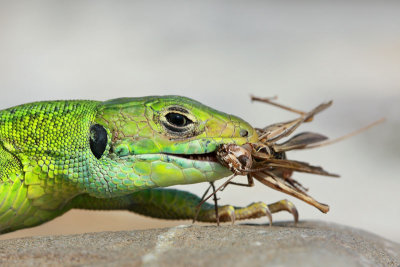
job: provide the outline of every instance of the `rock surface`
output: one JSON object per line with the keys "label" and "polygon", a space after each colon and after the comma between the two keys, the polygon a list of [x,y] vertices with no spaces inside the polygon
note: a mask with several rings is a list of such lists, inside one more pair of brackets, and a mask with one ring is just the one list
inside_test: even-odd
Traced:
{"label": "rock surface", "polygon": [[289,222],[276,223],[271,227],[263,225],[208,226],[184,225],[173,228],[133,231],[92,233],[66,236],[49,236],[13,239],[0,241],[0,266],[54,266],[58,265],[73,266],[83,265],[88,266],[243,266],[317,266],[400,266],[400,245],[367,232],[339,225],[313,221],[300,223],[295,227]]}

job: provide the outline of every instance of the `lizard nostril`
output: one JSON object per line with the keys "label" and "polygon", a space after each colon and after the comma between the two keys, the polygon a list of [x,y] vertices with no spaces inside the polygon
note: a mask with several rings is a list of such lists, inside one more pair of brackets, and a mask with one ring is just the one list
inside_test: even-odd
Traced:
{"label": "lizard nostril", "polygon": [[247,137],[248,135],[248,131],[244,129],[240,130],[240,136],[243,137]]}

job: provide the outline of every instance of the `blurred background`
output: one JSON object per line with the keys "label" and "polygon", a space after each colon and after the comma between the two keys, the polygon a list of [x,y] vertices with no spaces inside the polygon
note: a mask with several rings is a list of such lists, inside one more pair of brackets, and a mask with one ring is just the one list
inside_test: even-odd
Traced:
{"label": "blurred background", "polygon": [[[325,215],[307,204],[257,183],[254,188],[230,187],[219,195],[221,204],[245,205],[256,201],[273,202],[285,198],[292,200],[299,210],[301,220],[313,219],[339,223],[367,230],[400,243],[400,138],[400,1],[204,1],[200,2],[174,1],[137,2],[129,1],[1,1],[0,8],[0,109],[32,101],[64,99],[87,99],[104,100],[118,97],[174,94],[188,96],[217,109],[240,116],[256,127],[294,118],[295,115],[264,104],[250,102],[249,95],[278,96],[280,102],[302,110],[309,110],[321,102],[333,99],[334,105],[299,130],[310,130],[335,138],[383,117],[388,118],[385,123],[348,140],[323,148],[289,153],[289,157],[322,166],[329,171],[340,174],[340,179],[300,174],[294,176],[310,189],[310,194],[318,200],[331,206],[331,211]],[[32,235],[65,234],[97,231],[165,227],[191,222],[155,220],[127,212],[99,212],[74,210],[42,226],[0,236],[1,239]],[[176,187],[201,195],[209,184]],[[289,213],[274,214],[274,220],[293,220]],[[267,223],[267,217],[250,222]]]}

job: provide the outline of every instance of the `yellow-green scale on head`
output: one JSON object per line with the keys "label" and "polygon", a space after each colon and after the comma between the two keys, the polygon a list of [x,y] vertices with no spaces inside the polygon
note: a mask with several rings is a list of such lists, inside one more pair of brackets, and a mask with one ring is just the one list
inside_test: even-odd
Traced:
{"label": "yellow-green scale on head", "polygon": [[[104,102],[92,101],[52,101],[27,104],[0,111],[0,162],[8,168],[0,169],[0,182],[10,186],[3,186],[8,194],[0,208],[13,206],[13,215],[21,212],[30,217],[29,226],[47,215],[47,211],[60,209],[71,199],[77,195],[85,193],[101,198],[125,195],[142,189],[175,185],[212,181],[228,176],[232,173],[216,161],[213,153],[221,143],[235,143],[239,145],[257,140],[257,134],[249,124],[239,118],[217,111],[189,98],[174,96],[153,96],[140,98],[122,98]],[[195,156],[204,154],[202,159]],[[0,217],[0,225],[4,223]]]}
{"label": "yellow-green scale on head", "polygon": [[[123,167],[127,163],[133,164],[133,169],[136,175],[134,183],[134,187],[164,187],[179,184],[188,184],[215,180],[230,175],[231,172],[214,160],[201,160],[191,159],[185,155],[198,155],[205,154],[210,156],[221,143],[233,143],[242,144],[248,142],[253,142],[257,140],[257,134],[251,126],[239,118],[217,111],[191,99],[177,96],[153,96],[141,98],[123,98],[103,102],[96,117],[95,122],[107,129],[111,140],[111,152],[108,157],[118,161],[119,165]],[[129,170],[130,166],[124,168]]]}

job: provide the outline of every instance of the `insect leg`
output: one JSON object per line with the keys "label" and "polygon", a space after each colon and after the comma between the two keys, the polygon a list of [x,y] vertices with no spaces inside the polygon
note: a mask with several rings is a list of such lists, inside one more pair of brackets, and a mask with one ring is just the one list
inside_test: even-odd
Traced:
{"label": "insect leg", "polygon": [[217,226],[221,225],[220,224],[219,218],[218,205],[218,200],[215,187],[214,182],[210,182],[210,186],[212,187],[214,195],[213,200],[214,200],[215,212],[217,222]]}
{"label": "insect leg", "polygon": [[240,186],[249,187],[253,187],[254,185],[254,181],[252,176],[248,174],[247,177],[248,183],[243,183],[231,182],[231,181],[226,184],[220,191],[222,191],[230,184]]}
{"label": "insect leg", "polygon": [[[201,198],[199,203],[202,203],[207,194],[211,188],[212,187],[211,182],[209,186],[206,190],[202,196],[202,198]],[[196,223],[195,222],[197,219],[200,211],[201,205],[197,206],[196,210],[196,214],[194,218],[193,219],[192,223]]]}

